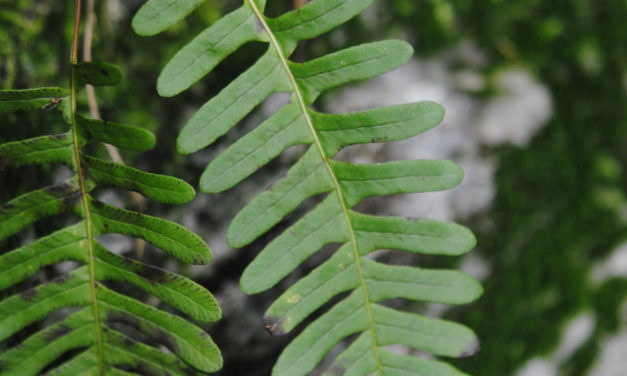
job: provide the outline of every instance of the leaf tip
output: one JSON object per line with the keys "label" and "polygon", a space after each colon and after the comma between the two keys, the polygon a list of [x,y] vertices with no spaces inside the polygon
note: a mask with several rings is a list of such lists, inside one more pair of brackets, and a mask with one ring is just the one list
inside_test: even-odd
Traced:
{"label": "leaf tip", "polygon": [[179,135],[177,139],[176,146],[177,152],[185,155],[193,153],[198,150],[194,149],[196,148],[191,147],[190,143],[188,139],[185,135],[185,128],[184,128]]}
{"label": "leaf tip", "polygon": [[446,109],[439,103],[432,101],[422,101],[417,103],[420,106],[427,106],[430,108],[431,112],[431,116],[435,125],[440,124],[444,119],[446,113]]}
{"label": "leaf tip", "polygon": [[173,86],[170,81],[166,74],[164,74],[168,72],[168,67],[166,67],[159,76],[157,80],[157,91],[160,96],[165,97],[172,97],[180,93],[183,90],[177,90],[172,88]]}
{"label": "leaf tip", "polygon": [[469,344],[459,355],[460,358],[463,358],[470,357],[478,353],[481,349],[481,347],[479,339],[475,337]]}
{"label": "leaf tip", "polygon": [[205,170],[201,176],[200,180],[199,185],[200,190],[204,193],[217,193],[222,191],[227,188],[222,189],[219,181],[214,179],[207,173],[208,169]]}
{"label": "leaf tip", "polygon": [[[146,140],[145,142],[146,146],[144,147],[148,148],[146,150],[150,150],[156,146],[157,139],[154,133],[148,130],[144,130],[146,131]],[[143,151],[145,151],[144,150],[140,150]],[[139,128],[142,129],[144,128]]]}
{"label": "leaf tip", "polygon": [[193,200],[196,196],[196,191],[193,186],[188,183],[182,179],[175,178],[177,183],[177,194],[171,195],[171,199],[169,203],[174,204],[182,204],[187,203]]}
{"label": "leaf tip", "polygon": [[475,296],[473,297],[473,301],[480,298],[483,294],[484,294],[485,290],[482,284],[479,282],[475,280],[475,285],[476,283],[475,290]]}
{"label": "leaf tip", "polygon": [[238,183],[234,182],[229,179],[220,179],[220,176],[216,177],[215,168],[211,169],[212,165],[210,163],[202,174],[200,179],[199,186],[200,190],[205,193],[217,193],[222,192],[232,187]]}
{"label": "leaf tip", "polygon": [[399,58],[399,60],[406,62],[410,59],[414,52],[413,47],[408,43],[404,41],[398,40],[390,40],[392,41],[387,41],[392,48],[394,48],[395,52]]}
{"label": "leaf tip", "polygon": [[456,178],[453,183],[453,187],[455,187],[462,183],[463,180],[465,175],[463,168],[457,164],[451,161],[450,164],[452,165],[451,169],[455,171],[455,174]]}
{"label": "leaf tip", "polygon": [[241,232],[241,228],[238,224],[238,219],[239,213],[233,220],[227,231],[226,241],[228,246],[232,248],[241,248],[253,242]]}
{"label": "leaf tip", "polygon": [[203,249],[202,253],[197,254],[193,256],[190,263],[194,265],[204,265],[208,264],[213,260],[213,256],[211,251],[209,247],[205,245],[205,249]]}
{"label": "leaf tip", "polygon": [[270,333],[274,337],[281,336],[287,333],[284,326],[289,320],[288,318],[280,318],[268,316],[264,316],[263,321],[263,325],[264,329]]}
{"label": "leaf tip", "polygon": [[159,31],[152,30],[146,26],[147,24],[142,16],[141,7],[139,12],[133,17],[131,25],[135,33],[141,36],[151,36],[157,34]]}
{"label": "leaf tip", "polygon": [[466,232],[466,235],[468,239],[468,246],[467,250],[468,252],[476,247],[477,243],[477,239],[473,232],[469,229],[465,228]]}

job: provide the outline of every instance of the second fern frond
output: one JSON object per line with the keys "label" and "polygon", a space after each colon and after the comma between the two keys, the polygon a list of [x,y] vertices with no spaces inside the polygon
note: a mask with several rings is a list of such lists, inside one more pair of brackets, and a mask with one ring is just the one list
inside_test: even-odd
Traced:
{"label": "second fern frond", "polygon": [[[201,328],[177,315],[144,303],[114,290],[110,282],[125,283],[154,296],[163,302],[195,320],[210,322],[219,319],[221,313],[214,296],[204,288],[183,276],[110,252],[96,238],[104,234],[115,233],[143,239],[184,262],[198,264],[210,262],[212,255],[204,241],[184,227],[170,221],[115,207],[99,201],[91,195],[97,186],[110,186],[137,192],[158,202],[176,204],[188,202],[195,196],[194,189],[180,179],[145,172],[131,167],[110,162],[87,154],[84,147],[89,143],[106,142],[121,148],[143,151],[155,145],[155,136],[142,128],[92,119],[79,115],[76,92],[86,83],[97,86],[117,84],[122,72],[113,65],[101,63],[80,63],[76,61],[76,34],[69,89],[58,87],[0,91],[0,114],[15,111],[61,111],[70,126],[68,132],[0,144],[0,171],[30,165],[64,164],[74,173],[70,179],[22,195],[0,206],[0,241],[21,232],[40,219],[65,213],[75,213],[80,221],[0,255],[0,290],[14,293],[0,301],[0,341],[10,340],[14,343],[28,333],[24,341],[0,353],[0,376],[54,375],[197,375],[218,370],[222,364],[220,352],[210,337]],[[19,292],[20,284],[44,269],[64,261],[75,261],[83,265],[52,280]],[[22,331],[32,324],[38,329],[33,333]]]}

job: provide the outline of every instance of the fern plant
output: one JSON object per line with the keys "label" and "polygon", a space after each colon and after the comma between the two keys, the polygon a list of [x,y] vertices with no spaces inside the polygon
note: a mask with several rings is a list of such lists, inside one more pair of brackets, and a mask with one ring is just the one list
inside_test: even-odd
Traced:
{"label": "fern plant", "polygon": [[[254,41],[268,43],[267,51],[247,70],[203,106],[189,120],[178,137],[177,149],[184,154],[197,152],[218,140],[273,92],[289,92],[292,99],[277,112],[231,146],[208,165],[200,179],[200,190],[211,194],[231,188],[292,145],[308,145],[308,149],[283,179],[248,203],[231,223],[226,237],[231,247],[244,247],[274,226],[310,196],[327,194],[315,208],[269,243],[246,269],[240,281],[243,291],[252,295],[271,288],[326,244],[340,243],[333,256],[284,292],[268,309],[263,325],[275,336],[287,333],[339,293],[348,295],[306,327],[283,351],[272,372],[277,376],[304,375],[310,373],[341,340],[356,334],[352,343],[335,358],[325,375],[459,375],[463,374],[444,362],[395,353],[386,347],[399,344],[440,356],[457,357],[471,355],[478,350],[478,341],[472,331],[460,324],[389,308],[384,301],[396,298],[451,304],[469,303],[481,294],[481,286],[468,275],[452,270],[428,270],[415,267],[383,264],[368,256],[376,250],[390,248],[425,254],[461,255],[475,246],[472,233],[459,225],[431,220],[372,216],[352,209],[366,197],[442,190],[456,186],[462,179],[462,170],[451,162],[422,160],[360,165],[333,160],[339,150],[347,145],[400,140],[419,134],[437,125],[443,118],[443,108],[434,102],[420,102],[345,114],[327,114],[314,111],[313,104],[323,91],[352,81],[370,78],[401,66],[410,58],[413,49],[405,42],[390,40],[356,46],[300,64],[288,60],[300,41],[314,38],[348,21],[369,6],[373,0],[313,0],[301,8],[271,19],[264,15],[265,0],[243,0],[243,5],[205,30],[174,56],[158,77],[158,93],[171,97],[189,88],[243,44]],[[132,23],[137,33],[152,36],[191,13],[202,1],[149,0],[137,13]]]}
{"label": "fern plant", "polygon": [[[84,150],[89,143],[105,142],[121,148],[141,151],[153,148],[155,136],[142,128],[87,118],[79,114],[77,100],[79,87],[88,84],[99,86],[117,84],[122,72],[115,66],[104,63],[78,62],[77,49],[81,2],[77,0],[69,88],[55,87],[0,91],[0,112],[61,110],[70,130],[63,134],[47,135],[0,145],[0,170],[31,165],[65,164],[74,172],[70,179],[22,195],[0,206],[0,241],[16,234],[42,218],[65,213],[74,213],[82,219],[74,224],[0,255],[0,290],[13,294],[0,301],[0,340],[5,341],[0,358],[0,376],[36,375],[43,371],[50,375],[190,375],[216,371],[222,364],[221,355],[211,338],[199,327],[177,315],[144,303],[114,290],[108,282],[126,283],[151,294],[170,306],[196,320],[207,322],[216,321],[222,315],[216,301],[209,291],[183,276],[110,252],[97,241],[98,235],[116,233],[143,239],[186,263],[203,264],[211,261],[211,252],[201,238],[176,223],[115,207],[96,200],[91,194],[98,186],[110,186],[138,192],[158,202],[176,204],[189,202],[195,195],[193,188],[183,181],[172,177],[150,173],[88,155]],[[53,280],[19,292],[20,284],[46,267],[65,261],[76,261],[83,265]],[[42,330],[24,329],[37,322]],[[17,345],[6,348],[27,334],[27,338]],[[58,311],[65,308],[64,317],[59,321]]]}

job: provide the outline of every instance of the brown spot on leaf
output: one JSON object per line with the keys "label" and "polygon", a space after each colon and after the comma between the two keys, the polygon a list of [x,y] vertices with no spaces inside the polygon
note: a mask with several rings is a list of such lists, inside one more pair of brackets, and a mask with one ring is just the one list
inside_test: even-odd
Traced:
{"label": "brown spot on leaf", "polygon": [[55,98],[51,99],[48,103],[41,107],[41,109],[45,111],[49,111],[54,109],[61,103],[62,99],[62,98],[58,97],[60,98]]}
{"label": "brown spot on leaf", "polygon": [[263,326],[273,337],[284,335],[285,331],[283,327],[286,318],[279,318],[264,316],[263,321]]}
{"label": "brown spot on leaf", "polygon": [[480,342],[476,337],[465,350],[460,353],[459,357],[462,358],[469,357],[474,355],[481,350]]}
{"label": "brown spot on leaf", "polygon": [[61,140],[61,139],[65,139],[67,136],[67,134],[63,134],[65,133],[61,134],[57,134],[52,136],[53,138]]}
{"label": "brown spot on leaf", "polygon": [[108,71],[104,69],[100,69],[100,73],[103,74],[103,75],[108,77],[109,76],[109,72]]}

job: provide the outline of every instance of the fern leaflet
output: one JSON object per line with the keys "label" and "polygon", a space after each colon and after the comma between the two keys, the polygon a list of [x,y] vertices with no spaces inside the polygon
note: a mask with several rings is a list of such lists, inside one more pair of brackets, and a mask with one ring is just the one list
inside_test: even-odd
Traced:
{"label": "fern leaflet", "polygon": [[[366,197],[450,189],[462,180],[462,170],[451,162],[419,160],[360,165],[332,160],[341,148],[353,144],[401,140],[421,133],[437,125],[443,117],[442,107],[429,101],[345,114],[323,114],[312,109],[312,104],[326,90],[352,81],[370,78],[394,69],[405,63],[412,53],[411,47],[402,41],[384,41],[358,45],[302,64],[288,60],[300,41],[313,38],[342,24],[368,7],[373,0],[313,0],[301,8],[274,18],[264,17],[265,0],[245,0],[242,6],[215,23],[178,52],[163,70],[158,80],[159,93],[167,97],[187,89],[243,44],[253,41],[265,42],[269,45],[262,57],[193,115],[179,135],[177,146],[181,153],[193,153],[211,144],[227,132],[273,92],[291,92],[291,101],[251,132],[237,141],[209,164],[200,179],[200,189],[207,193],[220,192],[237,184],[290,146],[304,144],[310,147],[283,179],[248,203],[236,217],[228,230],[227,239],[230,246],[241,247],[261,236],[310,196],[327,194],[320,204],[266,246],[244,272],[240,285],[246,293],[257,293],[271,288],[325,244],[340,243],[334,255],[282,294],[266,312],[265,327],[275,335],[286,334],[338,293],[349,292],[348,296],[311,323],[282,353],[273,371],[278,376],[304,375],[312,371],[338,342],[354,333],[359,335],[335,360],[325,375],[462,375],[446,363],[391,353],[385,346],[398,344],[444,356],[468,356],[478,350],[478,342],[472,331],[458,324],[391,309],[380,303],[395,298],[455,304],[469,303],[481,294],[481,286],[468,275],[452,270],[429,270],[380,263],[365,256],[379,249],[393,248],[417,253],[459,255],[472,249],[476,240],[468,230],[458,225],[429,220],[378,217],[360,213],[351,209]],[[137,33],[149,35],[159,32],[192,11],[199,1],[150,0],[138,11],[133,23]]]}
{"label": "fern leaflet", "polygon": [[[0,112],[50,110],[51,118],[54,111],[61,110],[70,127],[67,133],[37,137],[0,145],[0,170],[31,165],[65,164],[73,171],[73,178],[22,195],[0,206],[0,241],[18,233],[40,219],[64,213],[75,213],[81,221],[0,255],[0,291],[16,290],[19,284],[48,266],[64,261],[76,261],[84,265],[51,281],[0,300],[0,341],[11,339],[27,326],[39,322],[42,329],[0,354],[0,376],[38,375],[44,370],[50,375],[127,375],[139,373],[143,375],[178,375],[203,374],[221,369],[222,360],[218,349],[210,337],[199,327],[165,310],[148,305],[114,290],[105,283],[112,281],[129,284],[158,298],[163,302],[196,320],[210,322],[220,318],[220,309],[210,292],[187,278],[113,253],[103,247],[96,239],[101,234],[116,233],[141,238],[186,263],[208,263],[211,259],[210,250],[201,238],[176,223],[115,207],[96,200],[90,193],[98,186],[109,186],[135,191],[159,202],[177,204],[190,201],[195,195],[193,188],[183,181],[172,177],[149,173],[127,166],[113,163],[85,154],[84,147],[91,142],[106,142],[118,147],[141,151],[153,148],[155,136],[142,128],[90,119],[79,115],[77,108],[78,85],[114,85],[120,80],[121,71],[113,65],[101,63],[78,63],[76,55],[77,25],[73,47],[70,87],[0,91]],[[73,308],[59,322],[42,321],[66,308]],[[148,344],[166,345],[168,352]],[[128,328],[142,335],[129,337]]]}

